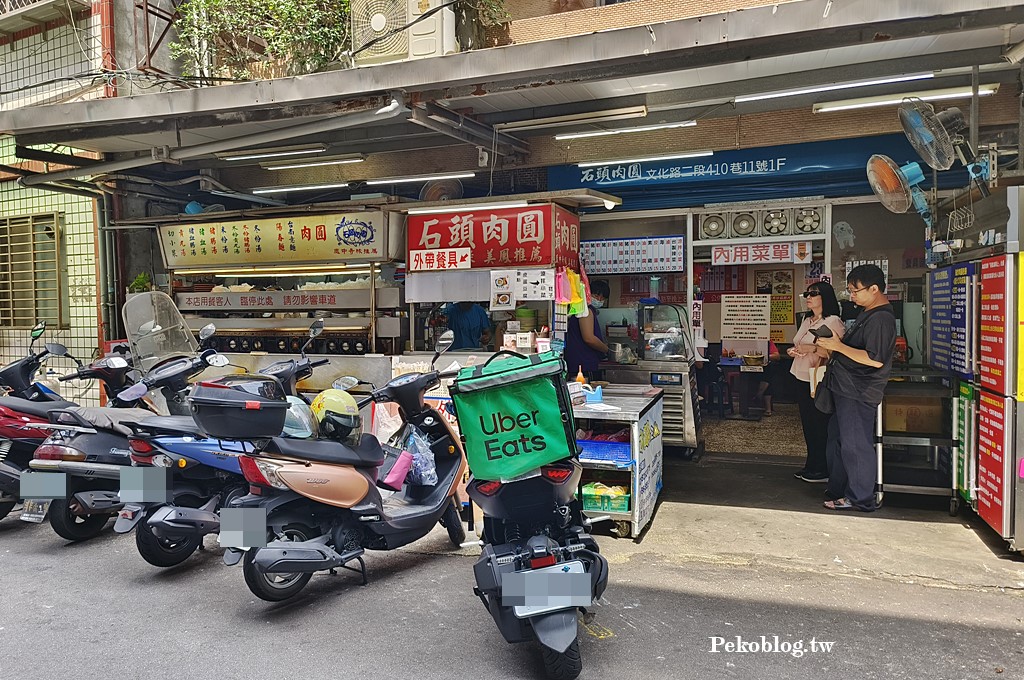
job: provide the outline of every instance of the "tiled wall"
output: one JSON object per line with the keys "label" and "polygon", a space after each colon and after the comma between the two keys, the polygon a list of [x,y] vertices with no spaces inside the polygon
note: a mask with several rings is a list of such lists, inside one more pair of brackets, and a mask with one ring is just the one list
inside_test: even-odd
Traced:
{"label": "tiled wall", "polygon": [[[9,216],[47,212],[64,212],[64,243],[67,267],[65,294],[70,296],[70,322],[68,328],[48,330],[43,339],[65,344],[73,355],[87,363],[98,347],[97,312],[97,291],[93,201],[86,198],[21,187],[15,182],[0,182],[0,215]],[[0,328],[0,363],[4,364],[24,356],[29,340],[27,329]],[[95,403],[98,396],[96,385],[69,383],[61,390],[63,395],[85,404]],[[0,137],[0,164],[14,163],[14,140],[10,137]],[[55,359],[50,366],[60,373],[70,372],[75,366],[69,359]]]}

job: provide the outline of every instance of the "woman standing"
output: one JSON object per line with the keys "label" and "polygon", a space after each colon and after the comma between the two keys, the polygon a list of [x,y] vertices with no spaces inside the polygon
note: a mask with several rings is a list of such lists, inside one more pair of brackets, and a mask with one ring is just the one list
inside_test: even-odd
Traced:
{"label": "woman standing", "polygon": [[810,370],[826,361],[826,353],[814,344],[815,337],[809,331],[824,326],[829,327],[836,338],[842,338],[846,329],[840,318],[841,310],[833,288],[828,282],[813,283],[803,294],[808,310],[793,340],[793,347],[788,350],[788,355],[794,358],[791,372],[803,385],[798,389],[800,414],[807,451],[807,458],[804,468],[793,475],[798,479],[813,483],[823,483],[828,481],[828,471],[826,460],[826,449],[828,425],[831,415],[823,413],[816,408],[810,393]]}

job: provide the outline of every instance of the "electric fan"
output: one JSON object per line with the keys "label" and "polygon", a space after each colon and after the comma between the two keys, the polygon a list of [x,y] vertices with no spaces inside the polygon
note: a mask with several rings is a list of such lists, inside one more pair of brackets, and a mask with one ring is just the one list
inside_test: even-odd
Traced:
{"label": "electric fan", "polygon": [[762,234],[766,236],[776,236],[788,234],[789,216],[785,210],[769,210],[765,216],[763,222]]}
{"label": "electric fan", "polygon": [[757,221],[753,215],[749,213],[739,213],[734,218],[732,222],[732,232],[734,236],[743,237],[754,236],[757,225]]}
{"label": "electric fan", "polygon": [[445,180],[436,180],[428,181],[423,187],[419,195],[419,200],[424,201],[444,201],[462,198],[463,194],[463,185],[458,179],[447,179]]}
{"label": "electric fan", "polygon": [[820,209],[814,208],[803,208],[797,210],[796,217],[796,230],[802,234],[816,234],[821,232],[821,213]]}
{"label": "electric fan", "polygon": [[897,110],[904,132],[911,144],[928,166],[936,170],[949,170],[958,157],[967,169],[971,179],[984,197],[989,195],[988,182],[992,171],[987,158],[979,158],[969,142],[958,133],[967,127],[966,119],[960,109],[953,107],[937,113],[929,103],[917,98],[907,97]]}
{"label": "electric fan", "polygon": [[901,167],[887,156],[877,154],[870,157],[867,164],[867,177],[872,190],[886,208],[894,213],[906,213],[913,207],[921,216],[928,226],[932,227],[932,218],[925,193],[918,187],[924,179],[924,174],[919,163],[908,163]]}
{"label": "electric fan", "polygon": [[725,237],[726,227],[725,222],[722,216],[718,214],[704,215],[700,227],[701,239],[713,239]]}

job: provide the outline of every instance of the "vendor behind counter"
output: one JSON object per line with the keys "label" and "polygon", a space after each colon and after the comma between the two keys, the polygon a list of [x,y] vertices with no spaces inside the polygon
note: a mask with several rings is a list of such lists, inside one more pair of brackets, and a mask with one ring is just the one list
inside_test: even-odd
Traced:
{"label": "vendor behind counter", "polygon": [[593,281],[590,286],[591,300],[588,306],[588,316],[570,316],[568,320],[564,354],[569,378],[573,378],[581,371],[588,380],[592,381],[599,378],[599,364],[610,351],[605,341],[598,310],[605,305],[609,297],[610,292],[608,284],[603,281]]}
{"label": "vendor behind counter", "polygon": [[490,345],[493,333],[492,323],[489,314],[481,305],[473,302],[462,301],[457,303],[450,303],[445,309],[444,313],[448,321],[447,325],[454,335],[453,350],[466,349],[485,348]]}

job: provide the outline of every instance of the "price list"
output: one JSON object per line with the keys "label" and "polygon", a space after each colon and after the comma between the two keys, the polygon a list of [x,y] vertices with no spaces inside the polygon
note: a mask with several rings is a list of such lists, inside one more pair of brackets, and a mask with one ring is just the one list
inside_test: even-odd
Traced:
{"label": "price list", "polygon": [[975,263],[956,264],[952,269],[951,311],[950,366],[953,371],[968,379],[973,378],[972,356],[973,352],[973,328],[971,322],[973,301],[970,293],[975,272]]}
{"label": "price list", "polygon": [[980,380],[982,386],[1001,395],[1007,394],[1010,387],[1007,376],[1011,368],[1007,342],[1009,293],[1007,286],[1011,272],[1007,257],[999,256],[982,260],[980,268],[980,330],[979,334]]}
{"label": "price list", "polygon": [[952,268],[948,267],[934,271],[929,276],[929,290],[930,306],[928,312],[930,320],[929,349],[929,362],[934,368],[942,370],[951,370],[952,316],[952,301],[953,283]]}
{"label": "price list", "polygon": [[1007,492],[1012,489],[1012,480],[1008,480],[1008,471],[1007,458],[1012,459],[1012,452],[1007,442],[1008,417],[1012,412],[1012,402],[1008,399],[983,391],[979,393],[977,438],[978,442],[977,500],[978,504],[978,514],[1001,535],[1005,536],[1006,525]]}

